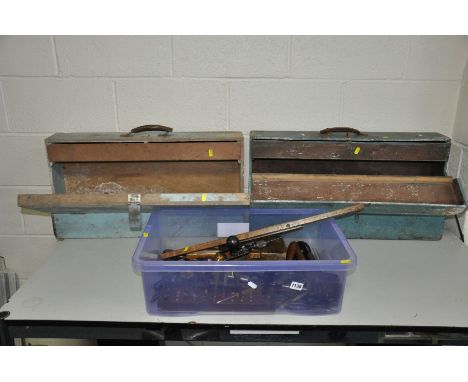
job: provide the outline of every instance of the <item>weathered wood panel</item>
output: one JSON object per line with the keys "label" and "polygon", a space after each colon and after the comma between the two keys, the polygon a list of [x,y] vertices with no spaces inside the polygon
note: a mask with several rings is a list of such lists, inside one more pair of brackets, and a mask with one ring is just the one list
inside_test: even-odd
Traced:
{"label": "weathered wood panel", "polygon": [[300,174],[253,174],[258,179],[281,180],[301,181],[306,180],[321,182],[353,182],[386,183],[453,183],[453,178],[449,176],[400,176],[378,175],[321,175],[323,174],[318,175],[310,174],[312,175]]}
{"label": "weathered wood panel", "polygon": [[[464,212],[465,208],[464,204],[451,205],[435,204],[411,203],[375,202],[366,203],[365,215],[381,215],[385,216],[389,215],[404,216],[437,216],[441,217],[457,215]],[[272,208],[311,208],[325,210],[343,207],[356,203],[352,201],[332,201],[310,200],[295,201],[291,200],[282,201],[274,200],[256,200],[252,198],[251,203],[251,207]]]}
{"label": "weathered wood panel", "polygon": [[252,172],[257,173],[275,173],[308,174],[351,174],[374,175],[403,175],[414,176],[418,175],[423,176],[444,176],[445,162],[413,162],[391,161],[363,161],[357,160],[353,161],[337,160],[306,160],[284,159],[254,159],[252,162]]}
{"label": "weathered wood panel", "polygon": [[218,193],[241,192],[241,173],[240,164],[236,161],[222,161],[204,162],[118,162],[84,163],[62,163],[62,173],[65,192],[70,193],[173,193],[179,192],[184,193],[213,192]]}
{"label": "weathered wood panel", "polygon": [[313,201],[337,201],[403,203],[419,203],[453,205],[463,204],[463,200],[458,200],[452,177],[413,177],[338,175],[273,174],[253,174],[252,179],[252,200],[282,200]]}
{"label": "weathered wood panel", "polygon": [[275,130],[267,131],[254,131],[250,131],[250,140],[263,140],[318,141],[337,141],[374,142],[450,142],[450,138],[439,133],[429,132],[380,132],[364,132],[360,135],[356,135],[351,133],[338,133],[322,134],[318,131],[279,131]]}
{"label": "weathered wood panel", "polygon": [[[20,194],[18,197],[18,206],[25,208],[42,211],[56,213],[72,212],[103,211],[120,211],[128,209],[128,194],[110,194],[106,195],[102,194]],[[240,206],[249,204],[249,199],[247,194],[239,193],[200,193],[187,193],[185,194],[143,194],[141,197],[141,206],[143,210],[148,211],[157,206]],[[86,216],[82,214],[83,219]]]}
{"label": "weathered wood panel", "polygon": [[[128,213],[124,212],[120,212],[103,213],[95,212],[86,214],[74,213],[64,213],[54,214],[52,217],[54,225],[54,230],[56,237],[60,239],[79,238],[128,238],[141,236],[143,230],[131,230],[129,224]],[[142,226],[145,227],[151,213],[142,213]]]}
{"label": "weathered wood panel", "polygon": [[130,136],[126,133],[110,132],[82,133],[57,133],[49,137],[45,140],[46,144],[63,143],[83,143],[98,142],[102,143],[117,142],[119,143],[126,142],[204,142],[243,141],[243,135],[239,132],[229,132],[176,132],[168,134],[154,133],[141,133]]}
{"label": "weathered wood panel", "polygon": [[[381,214],[375,211],[377,205],[372,204],[358,215],[354,215],[335,218],[335,221],[342,230],[346,238],[351,239],[372,239],[395,240],[439,240],[443,235],[445,217],[442,215],[427,215],[428,208],[425,208],[421,216],[417,213],[408,215],[399,213],[398,206],[392,205],[388,205],[392,213]],[[319,208],[323,211],[333,210],[349,204],[335,203],[317,203],[311,204],[309,203],[302,208]],[[414,205],[407,206],[404,212],[408,212],[412,210]],[[290,209],[293,205],[289,203],[286,207]]]}
{"label": "weathered wood panel", "polygon": [[372,239],[395,240],[440,240],[444,229],[444,217],[440,216],[415,216],[393,215],[369,215],[361,214],[356,220],[353,216],[340,218],[336,219],[336,222],[343,231],[343,232],[348,239]]}
{"label": "weathered wood panel", "polygon": [[[357,220],[355,216],[343,217],[335,220],[343,231],[346,237],[350,239],[360,238],[373,239],[384,239],[437,240],[441,238],[444,225],[444,216],[418,216],[372,215],[360,214]],[[66,214],[57,214],[53,215],[57,238],[97,238],[120,237],[137,237],[141,235],[141,231],[131,231],[128,224],[128,214],[124,212],[120,213],[112,213]],[[143,227],[148,220],[150,213],[144,213],[142,217]]]}
{"label": "weathered wood panel", "polygon": [[194,142],[172,143],[127,143],[73,143],[53,144],[47,145],[47,150],[49,162],[114,162],[137,161],[194,161],[241,160],[241,145],[237,142]]}
{"label": "weathered wood panel", "polygon": [[335,160],[355,160],[394,161],[447,161],[449,155],[450,143],[422,143],[400,142],[389,143],[381,142],[377,143],[363,142],[330,142],[308,141],[278,141],[254,140],[251,144],[252,159],[261,158],[296,159]]}

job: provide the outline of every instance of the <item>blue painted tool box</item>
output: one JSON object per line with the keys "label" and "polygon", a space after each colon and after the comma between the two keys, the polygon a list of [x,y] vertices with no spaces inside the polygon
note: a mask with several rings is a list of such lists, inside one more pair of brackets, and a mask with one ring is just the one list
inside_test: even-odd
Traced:
{"label": "blue painted tool box", "polygon": [[136,133],[58,133],[44,140],[52,177],[53,195],[31,194],[19,195],[18,204],[23,208],[51,212],[56,238],[72,238],[138,237],[154,206],[169,205],[177,206],[202,205],[215,205],[236,206],[249,204],[248,196],[243,193],[243,134],[236,132],[179,132],[144,131]]}
{"label": "blue painted tool box", "polygon": [[466,202],[457,180],[445,175],[450,149],[450,138],[437,133],[362,133],[357,130],[348,128],[331,128],[320,132],[308,131],[252,131],[250,137],[250,185],[251,205],[257,207],[285,207],[334,209],[358,202],[368,203],[368,207],[356,216],[338,218],[337,222],[348,238],[386,239],[412,239],[437,240],[441,238],[444,228],[445,218],[464,212]]}

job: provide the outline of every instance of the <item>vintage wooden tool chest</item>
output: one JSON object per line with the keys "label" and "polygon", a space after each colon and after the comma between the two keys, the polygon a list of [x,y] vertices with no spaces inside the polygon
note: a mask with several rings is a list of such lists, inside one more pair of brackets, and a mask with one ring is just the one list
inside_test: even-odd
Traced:
{"label": "vintage wooden tool chest", "polygon": [[352,128],[330,128],[320,132],[304,131],[252,131],[250,138],[250,189],[252,206],[281,206],[312,207],[331,209],[357,202],[365,202],[369,206],[358,215],[336,219],[348,238],[403,239],[416,239],[437,240],[441,238],[446,217],[461,213],[465,208],[465,200],[457,180],[447,176],[445,171],[450,151],[450,139],[438,133],[362,133]]}
{"label": "vintage wooden tool chest", "polygon": [[243,193],[243,137],[241,133],[229,132],[172,133],[170,129],[151,126],[137,129],[134,133],[57,133],[45,140],[54,191],[53,195],[19,195],[18,204],[24,208],[51,212],[56,236],[62,238],[107,237],[130,237],[140,235],[152,209],[159,205],[174,205],[178,206],[199,205],[247,205],[249,201],[247,195]]}

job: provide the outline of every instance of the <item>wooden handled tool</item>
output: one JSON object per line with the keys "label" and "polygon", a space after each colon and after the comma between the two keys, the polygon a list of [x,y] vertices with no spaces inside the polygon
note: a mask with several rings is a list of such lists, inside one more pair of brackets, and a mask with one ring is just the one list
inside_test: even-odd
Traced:
{"label": "wooden handled tool", "polygon": [[[357,204],[352,206],[297,220],[274,225],[266,227],[256,230],[239,234],[235,236],[240,242],[253,240],[268,236],[291,231],[301,229],[303,225],[309,224],[334,217],[355,213],[362,210],[366,206],[363,204]],[[202,243],[201,243],[175,250],[165,252],[160,255],[160,259],[164,260],[184,258],[188,254],[212,248],[226,245],[226,238],[222,238]]]}

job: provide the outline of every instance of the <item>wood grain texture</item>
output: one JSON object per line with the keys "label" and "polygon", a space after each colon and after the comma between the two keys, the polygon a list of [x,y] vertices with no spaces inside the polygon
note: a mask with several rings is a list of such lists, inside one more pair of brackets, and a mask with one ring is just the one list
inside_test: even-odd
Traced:
{"label": "wood grain texture", "polygon": [[320,175],[290,174],[252,174],[252,200],[285,200],[308,201],[339,201],[362,202],[411,203],[417,203],[451,205],[463,204],[456,189],[456,184],[451,177],[398,177],[386,176]]}
{"label": "wood grain texture", "polygon": [[285,173],[308,174],[351,174],[374,175],[406,175],[411,176],[415,175],[426,176],[444,176],[445,162],[435,162],[371,161],[364,161],[356,160],[352,161],[340,160],[310,160],[288,159],[254,159],[252,162],[252,172],[257,173]]}
{"label": "wood grain texture", "polygon": [[241,160],[241,145],[237,142],[193,142],[171,143],[125,143],[75,143],[53,144],[47,145],[48,162],[113,162],[136,161],[205,161],[228,160]]}
{"label": "wood grain texture", "polygon": [[[20,194],[18,197],[18,206],[25,208],[47,212],[60,213],[95,211],[120,211],[128,209],[128,194]],[[247,195],[242,193],[208,193],[204,194],[196,193],[188,193],[184,194],[143,194],[141,197],[141,203],[142,209],[146,211],[150,210],[155,206],[240,206],[249,204],[249,199]]]}
{"label": "wood grain texture", "polygon": [[263,130],[256,131],[254,130],[250,132],[250,140],[276,140],[283,141],[287,140],[298,141],[344,141],[365,142],[450,142],[450,138],[439,133],[429,132],[386,132],[369,132],[361,131],[362,135],[358,135],[342,133],[322,134],[318,131],[281,131],[275,130],[267,131]]}
{"label": "wood grain texture", "polygon": [[218,193],[241,192],[241,173],[240,164],[236,161],[217,161],[209,162],[202,161],[198,162],[120,162],[86,163],[62,163],[62,173],[65,192],[70,193],[175,193],[179,192],[184,193],[213,192]]}
{"label": "wood grain texture", "polygon": [[429,143],[391,142],[387,143],[381,142],[374,143],[368,142],[345,142],[295,141],[255,140],[251,142],[251,156],[255,159],[259,158],[296,159],[339,160],[410,161],[447,161],[449,155],[450,143]]}
{"label": "wood grain texture", "polygon": [[340,182],[347,183],[427,183],[453,183],[453,178],[449,176],[400,176],[378,175],[339,175],[289,174],[254,174],[256,180],[271,180],[300,181],[331,182],[336,183]]}
{"label": "wood grain texture", "polygon": [[229,132],[176,132],[168,134],[150,133],[142,133],[129,136],[125,133],[112,132],[82,133],[57,133],[45,139],[46,144],[63,143],[85,143],[98,142],[103,143],[116,142],[120,143],[125,142],[209,142],[227,142],[232,141],[243,142],[243,135],[239,132]]}
{"label": "wood grain texture", "polygon": [[[235,235],[240,241],[253,240],[281,233],[288,232],[302,228],[302,226],[335,217],[342,216],[359,212],[365,208],[365,204],[357,204],[351,206],[332,211],[327,212],[288,222],[277,224],[251,231],[238,234]],[[166,252],[160,255],[160,259],[167,259],[212,248],[221,246],[226,244],[226,238],[220,238],[207,242],[196,244],[172,251]]]}

